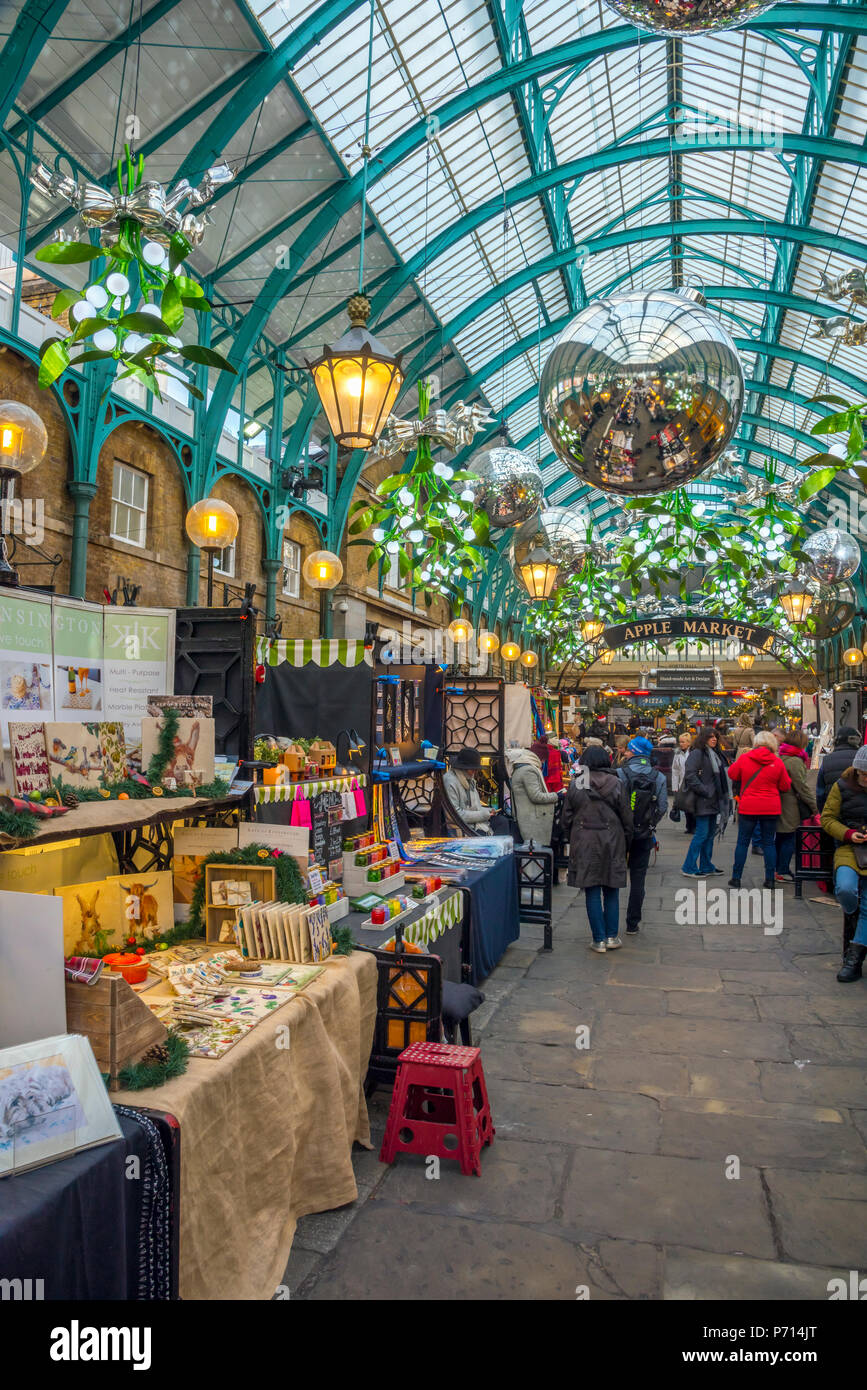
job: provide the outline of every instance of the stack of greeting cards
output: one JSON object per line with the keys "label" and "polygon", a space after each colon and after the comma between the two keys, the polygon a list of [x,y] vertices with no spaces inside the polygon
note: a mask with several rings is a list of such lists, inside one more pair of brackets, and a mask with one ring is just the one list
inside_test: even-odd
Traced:
{"label": "stack of greeting cards", "polygon": [[329,958],[332,952],[332,939],[327,907],[323,905],[309,906],[279,902],[259,902],[240,908],[234,926],[234,937],[243,957],[255,960],[283,960],[295,963],[317,962]]}

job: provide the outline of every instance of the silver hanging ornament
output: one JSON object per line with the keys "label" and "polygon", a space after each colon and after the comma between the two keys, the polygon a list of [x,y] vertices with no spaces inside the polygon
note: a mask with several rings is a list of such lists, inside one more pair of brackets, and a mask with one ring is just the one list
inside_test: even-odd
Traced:
{"label": "silver hanging ornament", "polygon": [[856,611],[857,601],[854,587],[847,580],[835,585],[827,585],[811,578],[807,583],[807,589],[813,596],[811,605],[800,627],[805,633],[816,640],[825,640],[837,634],[850,624]]}
{"label": "silver hanging ornament", "polygon": [[674,35],[712,33],[740,26],[771,8],[775,0],[605,0],[607,7],[639,28],[659,34]]}
{"label": "silver hanging ornament", "polygon": [[861,556],[859,543],[851,534],[837,527],[829,527],[811,534],[805,541],[802,548],[807,558],[806,569],[811,578],[830,585],[852,578],[859,568]]}
{"label": "silver hanging ornament", "polygon": [[564,331],[545,363],[540,384],[540,410],[543,426],[559,458],[578,478],[601,490],[629,496],[647,496],[681,487],[709,469],[721,456],[739,424],[744,398],[744,376],[736,348],[722,324],[706,308],[698,291],[653,291],[612,295],[589,304]]}
{"label": "silver hanging ornament", "polygon": [[580,573],[590,546],[587,535],[586,516],[581,510],[562,507],[551,507],[543,510],[523,524],[514,534],[510,554],[512,568],[523,563],[527,553],[535,547],[544,549],[558,567],[558,584],[571,575]]}
{"label": "silver hanging ornament", "polygon": [[467,488],[474,492],[475,506],[487,515],[492,529],[503,529],[524,523],[538,512],[544,497],[544,486],[540,469],[535,459],[521,450],[498,443],[473,455],[467,462],[466,469],[477,475],[478,481],[467,482]]}

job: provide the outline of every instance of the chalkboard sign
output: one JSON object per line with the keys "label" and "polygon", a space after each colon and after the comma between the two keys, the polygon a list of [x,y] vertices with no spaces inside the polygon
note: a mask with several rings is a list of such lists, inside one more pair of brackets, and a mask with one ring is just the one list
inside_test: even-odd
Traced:
{"label": "chalkboard sign", "polygon": [[342,843],[347,831],[347,823],[342,821],[342,795],[336,791],[324,791],[312,798],[312,820],[311,843],[315,863],[326,866],[329,879],[340,875],[342,865]]}

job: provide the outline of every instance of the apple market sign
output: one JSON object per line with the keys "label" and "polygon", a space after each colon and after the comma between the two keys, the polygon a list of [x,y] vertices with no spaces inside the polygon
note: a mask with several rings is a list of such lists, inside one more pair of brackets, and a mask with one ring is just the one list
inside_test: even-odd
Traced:
{"label": "apple market sign", "polygon": [[773,630],[739,620],[705,616],[662,616],[645,618],[607,628],[597,638],[597,652],[607,649],[616,649],[633,643],[650,642],[682,638],[709,641],[736,641],[755,648],[785,663],[787,651],[802,656],[792,641]]}

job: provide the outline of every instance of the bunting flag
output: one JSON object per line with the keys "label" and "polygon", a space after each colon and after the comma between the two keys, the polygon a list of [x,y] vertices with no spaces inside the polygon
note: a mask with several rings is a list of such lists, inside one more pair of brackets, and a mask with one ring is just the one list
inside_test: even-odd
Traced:
{"label": "bunting flag", "polygon": [[405,927],[403,931],[404,939],[412,942],[417,945],[427,947],[451,927],[461,921],[463,912],[463,894],[457,889],[444,901],[433,906],[416,921]]}
{"label": "bunting flag", "polygon": [[312,664],[322,667],[338,664],[347,667],[354,667],[364,663],[373,666],[372,648],[366,648],[363,640],[347,639],[285,639],[260,636],[257,640],[256,651],[256,663],[273,667],[285,662],[296,667]]}
{"label": "bunting flag", "polygon": [[350,791],[367,786],[367,774],[354,774],[313,781],[275,785],[256,784],[254,791],[256,803],[271,803],[293,801],[299,796],[308,799],[327,791]]}

